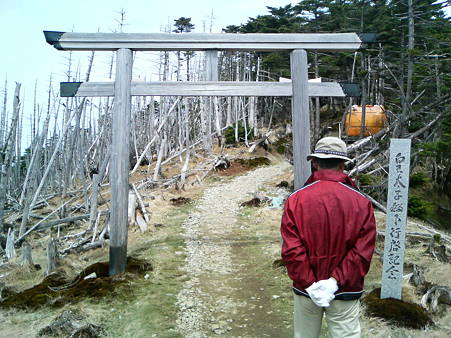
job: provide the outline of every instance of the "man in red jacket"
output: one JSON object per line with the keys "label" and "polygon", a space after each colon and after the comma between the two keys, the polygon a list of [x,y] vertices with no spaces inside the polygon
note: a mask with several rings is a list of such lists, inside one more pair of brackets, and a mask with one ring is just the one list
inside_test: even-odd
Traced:
{"label": "man in red jacket", "polygon": [[304,186],[290,195],[286,202],[281,224],[282,246],[282,258],[286,265],[289,277],[293,280],[294,302],[294,337],[319,337],[323,314],[325,315],[331,337],[360,337],[359,308],[359,299],[363,292],[364,277],[368,272],[375,245],[376,229],[374,214],[371,202],[357,190],[352,180],[343,172],[345,161],[349,160],[345,143],[337,137],[326,137],[317,142],[314,153],[310,154],[307,159],[311,160],[315,170]]}

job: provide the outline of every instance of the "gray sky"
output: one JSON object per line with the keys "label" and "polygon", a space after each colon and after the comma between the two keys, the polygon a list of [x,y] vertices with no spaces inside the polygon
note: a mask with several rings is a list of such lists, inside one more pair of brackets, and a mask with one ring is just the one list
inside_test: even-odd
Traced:
{"label": "gray sky", "polygon": [[[0,54],[0,88],[3,88],[6,75],[9,83],[8,88],[12,93],[14,81],[22,83],[25,94],[25,103],[32,102],[34,83],[38,80],[39,93],[45,93],[49,77],[52,72],[55,82],[64,81],[68,52],[57,51],[45,42],[43,30],[86,32],[110,32],[116,28],[120,10],[124,9],[126,13],[124,32],[159,32],[175,19],[183,16],[191,18],[196,27],[194,32],[203,32],[205,26],[207,33],[210,29],[211,15],[213,11],[213,32],[220,32],[223,27],[232,24],[240,24],[246,22],[248,18],[267,13],[266,6],[280,7],[291,2],[286,0],[136,0],[0,0],[0,29],[2,33],[2,50]],[[94,64],[94,70],[106,74],[108,66],[106,62],[98,61],[102,56],[100,52]],[[76,52],[75,68],[79,58],[84,66],[88,54]],[[84,74],[85,70],[82,65],[80,73]]]}

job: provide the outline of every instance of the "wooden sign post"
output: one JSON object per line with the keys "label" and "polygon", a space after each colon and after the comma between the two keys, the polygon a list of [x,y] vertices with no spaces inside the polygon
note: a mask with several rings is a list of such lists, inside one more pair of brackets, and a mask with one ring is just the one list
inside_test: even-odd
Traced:
{"label": "wooden sign post", "polygon": [[[178,34],[156,33],[84,33],[44,31],[46,41],[59,50],[117,51],[117,69],[115,82],[81,83],[61,83],[61,97],[83,97],[114,96],[114,101],[111,170],[110,179],[112,206],[110,228],[110,276],[125,271],[127,248],[127,229],[129,141],[131,96],[252,96],[292,96],[292,102],[295,188],[299,188],[310,174],[310,166],[306,158],[310,150],[309,96],[345,97],[347,90],[356,93],[355,85],[347,86],[336,83],[308,83],[308,70],[306,50],[339,51],[354,51],[360,49],[365,42],[374,42],[375,34],[338,33],[304,34],[204,34],[194,33]],[[131,81],[132,65],[132,51],[207,51],[207,81],[197,82],[155,82],[151,83]],[[292,83],[256,82],[230,82],[218,81],[217,54],[219,50],[228,51],[291,51]]]}
{"label": "wooden sign post", "polygon": [[401,299],[402,287],[403,267],[405,248],[405,233],[407,213],[410,161],[411,139],[391,139],[390,152],[388,193],[387,218],[385,236],[381,299],[390,298]]}

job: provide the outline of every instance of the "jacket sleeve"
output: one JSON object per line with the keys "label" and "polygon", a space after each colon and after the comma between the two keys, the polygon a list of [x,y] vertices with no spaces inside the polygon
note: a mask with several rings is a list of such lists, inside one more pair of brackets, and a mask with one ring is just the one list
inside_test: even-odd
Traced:
{"label": "jacket sleeve", "polygon": [[373,208],[372,207],[371,202],[368,201],[367,213],[366,213],[358,235],[358,237],[352,249],[348,251],[338,266],[332,271],[331,276],[337,280],[339,287],[351,287],[357,283],[363,285],[363,279],[369,269],[372,256],[375,248],[376,234],[376,226]]}
{"label": "jacket sleeve", "polygon": [[293,217],[293,211],[290,209],[289,200],[287,200],[281,223],[282,249],[281,253],[282,259],[286,265],[289,277],[301,285],[304,289],[308,287],[316,281],[314,274],[311,268],[307,254],[307,250],[303,244],[303,243]]}

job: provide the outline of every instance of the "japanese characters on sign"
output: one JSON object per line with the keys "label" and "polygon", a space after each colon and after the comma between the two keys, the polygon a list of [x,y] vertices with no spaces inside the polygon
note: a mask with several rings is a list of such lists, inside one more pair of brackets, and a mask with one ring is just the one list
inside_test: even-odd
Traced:
{"label": "japanese characters on sign", "polygon": [[403,267],[405,246],[405,231],[407,212],[410,160],[410,155],[411,139],[392,139],[390,146],[390,155],[387,209],[387,222],[385,236],[384,254],[382,282],[381,298],[392,298],[401,299]]}

